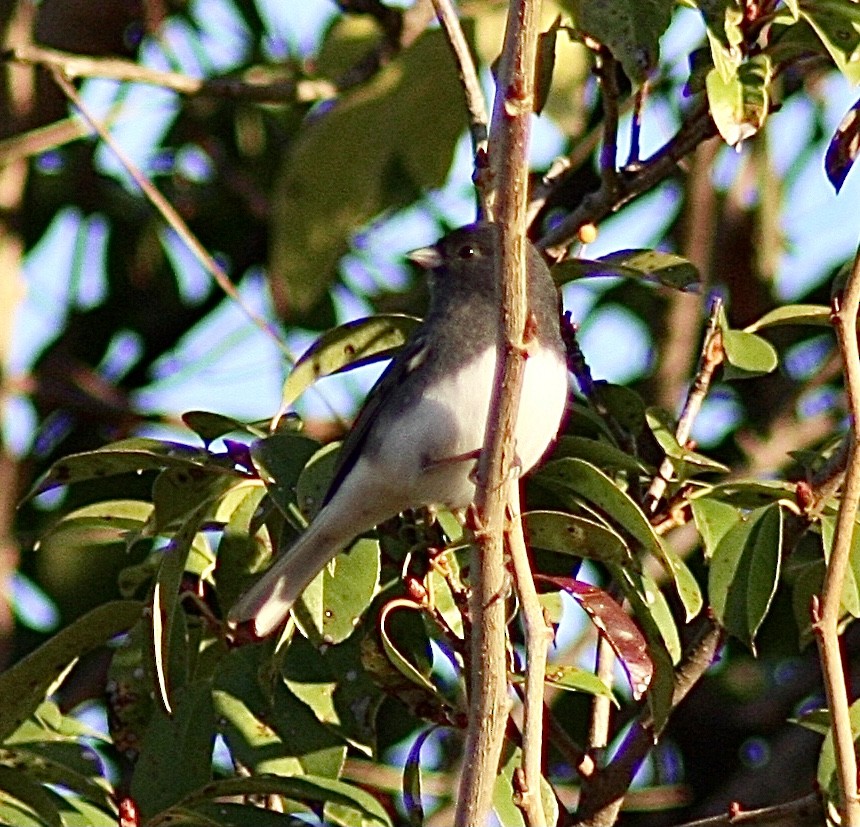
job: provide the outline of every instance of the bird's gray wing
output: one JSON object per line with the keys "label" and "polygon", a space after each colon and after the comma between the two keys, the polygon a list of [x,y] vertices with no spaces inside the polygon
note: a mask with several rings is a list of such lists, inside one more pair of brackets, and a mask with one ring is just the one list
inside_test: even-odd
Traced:
{"label": "bird's gray wing", "polygon": [[345,478],[352,469],[366,446],[368,435],[381,409],[385,407],[395,388],[399,387],[419,364],[424,361],[423,353],[428,347],[423,325],[413,335],[395,357],[371,389],[349,433],[341,446],[334,475],[322,504],[325,505],[333,496]]}

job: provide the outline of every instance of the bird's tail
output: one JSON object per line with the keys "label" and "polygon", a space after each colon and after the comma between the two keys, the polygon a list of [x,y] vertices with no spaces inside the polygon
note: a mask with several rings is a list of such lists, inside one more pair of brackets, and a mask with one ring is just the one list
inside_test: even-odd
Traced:
{"label": "bird's tail", "polygon": [[291,548],[280,556],[264,574],[232,607],[228,616],[228,623],[233,627],[253,620],[254,635],[264,638],[282,624],[296,600],[317,574],[348,544],[352,537],[340,535],[335,536],[323,529],[315,521]]}

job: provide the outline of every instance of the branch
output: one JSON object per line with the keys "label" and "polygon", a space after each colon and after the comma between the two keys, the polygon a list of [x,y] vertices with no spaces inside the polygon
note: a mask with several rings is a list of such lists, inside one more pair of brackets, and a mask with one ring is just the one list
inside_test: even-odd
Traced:
{"label": "branch", "polygon": [[818,827],[825,823],[825,812],[819,793],[813,793],[800,799],[769,807],[747,811],[734,811],[720,815],[685,823],[678,827],[737,827],[737,825],[755,825],[759,827]]}
{"label": "branch", "polygon": [[548,648],[554,636],[551,628],[547,623],[535,587],[523,534],[518,489],[512,485],[509,522],[506,534],[524,624],[526,648],[526,662],[524,700],[522,783],[519,790],[519,803],[529,827],[545,827],[546,820],[541,797],[542,741],[543,731],[544,691]]}
{"label": "branch", "polygon": [[675,171],[679,162],[700,143],[716,135],[717,130],[709,111],[707,101],[703,100],[694,107],[675,136],[649,159],[637,166],[633,173],[623,170],[617,181],[617,189],[606,185],[606,179],[598,191],[585,197],[578,207],[556,225],[539,241],[538,246],[543,249],[550,249],[564,246],[573,240],[580,226],[587,223],[597,223],[639,195],[651,189]]}
{"label": "branch", "polygon": [[[480,174],[482,161],[487,149],[487,127],[488,119],[486,103],[475,64],[461,25],[451,0],[432,0],[437,17],[454,55],[464,92],[465,101],[469,117],[469,126],[475,160],[476,174]],[[484,187],[478,187],[479,199],[483,199],[486,193]],[[481,200],[481,213],[487,213],[487,204]]]}
{"label": "branch", "polygon": [[839,809],[846,827],[860,827],[860,801],[857,783],[857,762],[849,712],[849,702],[839,643],[839,626],[842,590],[849,562],[860,495],[860,453],[856,432],[860,408],[860,352],[857,339],[857,316],[860,309],[860,249],[858,249],[852,270],[842,294],[834,297],[832,318],[843,359],[851,427],[846,474],[838,512],[831,554],[827,566],[820,602],[813,605],[813,627],[818,645],[832,728],[837,777],[841,796]]}
{"label": "branch", "polygon": [[[604,768],[595,770],[593,774],[583,785],[577,816],[574,822],[575,827],[610,827],[615,823],[625,795],[639,767],[653,745],[655,736],[653,720],[649,709],[645,705],[639,717],[629,728],[611,762]],[[709,668],[722,638],[722,633],[711,619],[704,617],[700,624],[698,636],[675,671],[672,708],[677,707]]]}
{"label": "branch", "polygon": [[508,702],[505,662],[505,619],[503,595],[505,576],[502,549],[502,535],[513,461],[514,430],[525,363],[524,338],[527,312],[525,223],[528,182],[527,154],[534,97],[534,78],[539,27],[539,0],[511,0],[497,80],[489,154],[492,194],[485,193],[482,200],[489,205],[488,216],[493,212],[501,228],[497,275],[503,290],[500,335],[491,411],[477,473],[476,510],[482,529],[473,548],[471,567],[472,592],[470,596],[472,673],[466,751],[467,761],[462,775],[455,823],[460,827],[475,827],[486,823],[503,742]]}
{"label": "branch", "polygon": [[[708,393],[715,369],[722,363],[724,357],[721,332],[718,327],[718,316],[723,303],[718,297],[712,304],[696,376],[691,386],[678,422],[675,435],[678,443],[683,447],[689,439],[692,426]],[[662,463],[657,474],[652,481],[644,499],[644,508],[646,512],[654,513],[660,500],[665,492],[668,483],[674,473],[674,467],[670,459],[666,458]]]}
{"label": "branch", "polygon": [[158,70],[125,59],[84,56],[29,44],[6,51],[2,56],[2,61],[41,66],[59,72],[70,81],[81,78],[102,78],[125,82],[133,82],[159,86],[187,96],[203,95],[265,103],[282,103],[286,101],[309,102],[336,96],[339,90],[335,84],[327,80],[287,79],[261,83],[233,78],[197,78],[178,72]]}

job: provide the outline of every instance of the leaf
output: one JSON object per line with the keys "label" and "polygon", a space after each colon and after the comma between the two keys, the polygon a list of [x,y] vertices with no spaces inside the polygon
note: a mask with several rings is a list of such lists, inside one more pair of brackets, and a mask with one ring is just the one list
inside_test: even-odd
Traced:
{"label": "leaf", "polygon": [[778,585],[781,563],[783,535],[783,510],[778,503],[752,512],[744,519],[726,532],[714,552],[709,573],[709,593],[715,614],[721,625],[755,651],[755,637],[769,609]]}
{"label": "leaf", "polygon": [[561,26],[561,19],[559,15],[547,31],[539,33],[535,69],[535,93],[534,112],[539,115],[544,109],[551,89],[556,57],[556,43],[559,30]]}
{"label": "leaf", "polygon": [[303,592],[293,608],[294,617],[305,635],[315,642],[328,645],[342,642],[350,636],[378,590],[380,571],[380,545],[377,539],[364,538],[356,540],[346,552],[339,554],[319,572]]}
{"label": "leaf", "polygon": [[[330,806],[337,808],[334,814],[338,824],[348,823],[371,827],[392,827],[392,823],[383,806],[369,793],[343,781],[308,774],[299,776],[285,777],[270,775],[259,775],[241,778],[233,778],[214,781],[185,797],[181,803],[184,808],[192,807],[200,803],[236,797],[278,795],[296,801],[326,803],[326,815],[332,815],[329,810]],[[345,822],[341,819],[348,813],[355,819]]]}
{"label": "leaf", "polygon": [[783,305],[767,313],[755,322],[745,328],[744,332],[753,333],[764,328],[785,325],[807,325],[831,327],[831,307],[824,305],[812,305],[801,304],[797,305]]}
{"label": "leaf", "polygon": [[619,705],[611,689],[599,678],[590,671],[577,667],[562,665],[551,665],[547,667],[546,682],[554,687],[567,691],[581,692],[595,696],[601,696],[609,698],[615,706]]}
{"label": "leaf", "polygon": [[739,66],[736,73],[726,80],[716,68],[710,71],[706,78],[706,86],[711,112],[720,134],[730,146],[738,145],[755,134],[763,125],[769,112],[772,68],[768,55],[758,54]]}
{"label": "leaf", "polygon": [[843,117],[828,146],[825,157],[825,171],[829,179],[838,194],[855,160],[860,149],[860,101],[859,99]]}
{"label": "leaf", "polygon": [[63,823],[57,805],[57,801],[42,785],[31,780],[29,776],[21,770],[0,766],[0,792],[24,805],[39,817],[40,821],[50,827],[61,827]]}
{"label": "leaf", "polygon": [[637,85],[646,81],[659,60],[659,40],[669,26],[674,3],[667,0],[603,0],[597,3],[586,0],[565,0],[563,5],[571,11],[578,31],[589,36],[607,47],[613,55],[621,64],[627,77]]}
{"label": "leaf", "polygon": [[800,4],[800,17],[808,22],[817,35],[838,68],[852,84],[860,81],[860,62],[857,57],[860,46],[860,7],[851,0],[803,0]]}
{"label": "leaf", "polygon": [[778,366],[778,356],[772,345],[760,336],[746,331],[731,329],[723,309],[721,309],[718,321],[721,333],[724,356],[724,378],[729,379],[740,379],[754,377],[772,372]]}
{"label": "leaf", "polygon": [[218,465],[217,460],[205,450],[182,444],[147,438],[132,438],[117,442],[90,452],[69,455],[55,463],[27,494],[28,498],[47,492],[59,486],[90,479],[147,470],[158,470],[170,466],[205,468],[223,473],[228,469]]}
{"label": "leaf", "polygon": [[152,504],[139,500],[106,500],[74,510],[55,523],[41,539],[39,546],[43,552],[51,553],[63,551],[67,554],[71,548],[91,548],[97,546],[125,542],[127,537],[140,531],[145,525],[153,510]]}
{"label": "leaf", "polygon": [[438,728],[434,726],[421,732],[415,740],[408,754],[403,771],[402,786],[403,802],[409,818],[409,823],[418,827],[424,824],[424,810],[422,800],[420,769],[420,752],[427,738]]}
{"label": "leaf", "polygon": [[380,614],[379,627],[383,648],[391,663],[403,676],[420,688],[433,695],[439,695],[438,689],[400,650],[397,644],[391,636],[387,627],[387,622],[391,614],[397,610],[404,609],[415,612],[420,611],[420,607],[408,599],[395,599],[387,603]]}
{"label": "leaf", "polygon": [[157,707],[145,731],[139,757],[136,763],[131,782],[130,794],[137,804],[145,820],[173,805],[211,779],[213,749],[216,723],[210,682],[198,680],[177,690],[174,696],[174,710],[170,715]]}
{"label": "leaf", "polygon": [[625,565],[630,563],[631,559],[630,551],[622,538],[612,530],[585,518],[561,512],[545,511],[531,511],[522,515],[523,525],[528,546],[566,554]]}
{"label": "leaf", "polygon": [[696,266],[682,257],[671,253],[648,249],[630,249],[613,252],[596,260],[580,259],[568,259],[553,266],[551,271],[556,285],[561,286],[570,281],[583,278],[620,277],[655,282],[683,292],[696,292],[699,288],[701,279]]}
{"label": "leaf", "polygon": [[534,479],[550,487],[556,486],[571,490],[601,511],[609,524],[632,537],[648,552],[657,557],[670,575],[689,619],[698,614],[702,605],[701,592],[695,579],[686,566],[661,540],[650,523],[636,503],[599,469],[581,460],[568,458],[553,461],[544,466]]}
{"label": "leaf", "polygon": [[0,707],[0,741],[4,740],[12,733],[35,711],[56,679],[73,661],[130,629],[141,615],[143,604],[135,601],[114,601],[99,606],[66,626],[43,644],[0,675],[0,696],[4,699]]}
{"label": "leaf", "polygon": [[[676,423],[667,411],[656,408],[649,408],[646,413],[646,420],[656,440],[667,456],[675,465],[682,480],[694,475],[695,468],[701,472],[722,473],[727,473],[731,470],[725,465],[704,455],[686,448],[680,445],[675,435]],[[692,473],[688,466],[694,466]]]}
{"label": "leaf", "polygon": [[275,433],[255,442],[251,446],[252,461],[274,502],[287,519],[295,519],[293,505],[296,501],[296,487],[300,476],[314,455],[321,450],[316,441],[298,434],[284,433]]}
{"label": "leaf", "polygon": [[379,314],[374,316],[355,320],[329,330],[313,343],[299,359],[284,384],[281,405],[282,412],[289,408],[310,385],[320,378],[346,370],[392,357],[418,327],[420,320],[415,317],[399,314]]}
{"label": "leaf", "polygon": [[655,470],[635,456],[603,440],[564,435],[558,439],[552,453],[553,459],[559,459],[565,457],[577,457],[605,470],[615,470],[636,473],[651,474]]}
{"label": "leaf", "polygon": [[589,584],[569,578],[536,575],[536,580],[552,584],[564,590],[576,600],[612,647],[628,675],[634,698],[638,699],[648,690],[653,673],[653,664],[648,654],[647,642],[641,631],[615,600],[603,590]]}
{"label": "leaf", "polygon": [[240,421],[221,414],[205,411],[190,411],[182,414],[182,421],[202,439],[207,447],[212,442],[230,433],[239,432],[259,438],[265,436],[266,430]]}
{"label": "leaf", "polygon": [[282,318],[293,318],[314,308],[337,276],[337,263],[347,250],[347,236],[379,213],[406,200],[390,186],[389,178],[412,190],[429,190],[443,185],[451,164],[455,145],[466,125],[461,88],[446,39],[440,30],[427,31],[372,77],[308,119],[297,140],[292,143],[275,178],[270,223],[271,240],[269,270],[276,310]]}
{"label": "leaf", "polygon": [[734,76],[743,58],[742,44],[745,38],[741,27],[744,21],[744,12],[736,0],[699,0],[695,3],[704,17],[713,65],[726,83]]}
{"label": "leaf", "polygon": [[[843,609],[854,618],[860,617],[860,534],[855,525],[849,556],[849,564],[846,570],[842,591],[841,602]],[[821,519],[821,532],[825,561],[829,561],[832,550],[836,524],[836,515],[824,515]]]}
{"label": "leaf", "polygon": [[717,499],[706,497],[698,497],[690,501],[690,505],[698,532],[702,538],[706,560],[711,558],[718,544],[729,530],[742,520],[743,516],[737,507]]}
{"label": "leaf", "polygon": [[[526,827],[522,809],[515,804],[516,796],[513,778],[517,769],[522,767],[523,757],[521,748],[512,746],[508,740],[505,744],[498,775],[495,780],[492,798],[495,822],[506,827]],[[544,813],[543,823],[551,825],[559,824],[559,806],[555,791],[542,775],[540,781],[540,800]]]}

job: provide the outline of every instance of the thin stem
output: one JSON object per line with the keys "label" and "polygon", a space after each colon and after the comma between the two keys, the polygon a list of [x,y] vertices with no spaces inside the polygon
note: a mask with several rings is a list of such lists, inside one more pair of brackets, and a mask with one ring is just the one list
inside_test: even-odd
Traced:
{"label": "thin stem", "polygon": [[[721,333],[718,326],[718,319],[722,303],[719,297],[713,301],[695,378],[690,388],[677,424],[675,435],[678,443],[683,447],[689,439],[693,424],[700,411],[709,390],[715,370],[722,362],[724,357]],[[644,501],[646,511],[654,513],[674,472],[674,466],[667,457],[662,463],[647,492]]]}
{"label": "thin stem", "polygon": [[[463,88],[466,106],[469,116],[469,126],[473,150],[476,161],[476,169],[487,149],[488,121],[487,107],[477,70],[456,11],[451,0],[432,0],[437,17],[454,55]],[[487,205],[481,202],[481,212],[486,213]],[[486,191],[482,188],[478,188],[479,199]]]}
{"label": "thin stem", "polygon": [[518,489],[513,485],[507,534],[508,547],[513,568],[515,584],[519,599],[524,626],[526,647],[526,663],[524,697],[523,750],[522,768],[524,783],[519,803],[529,827],[545,827],[546,819],[541,799],[541,785],[544,697],[544,689],[548,648],[553,638],[552,628],[547,624],[535,587],[523,534]]}
{"label": "thin stem", "polygon": [[860,306],[860,250],[859,248],[843,294],[835,298],[833,304],[833,321],[843,358],[848,405],[852,424],[845,479],[837,517],[832,550],[827,566],[820,602],[820,611],[813,624],[817,639],[832,727],[837,776],[841,795],[840,810],[845,827],[860,827],[860,801],[857,784],[857,762],[852,735],[846,681],[839,644],[839,623],[842,591],[852,546],[860,491],[860,453],[856,432],[860,408],[860,352],[857,340],[857,317]]}
{"label": "thin stem", "polygon": [[508,704],[508,688],[505,664],[505,619],[503,595],[505,584],[502,539],[514,454],[514,431],[525,364],[524,338],[527,312],[525,223],[528,183],[527,154],[534,97],[534,78],[539,28],[539,0],[511,0],[502,54],[499,67],[489,150],[491,192],[484,195],[488,215],[494,213],[501,229],[501,246],[497,263],[497,277],[503,287],[499,344],[491,410],[477,473],[476,509],[481,528],[472,558],[470,701],[466,745],[466,762],[461,780],[455,824],[459,827],[478,827],[486,823],[503,743]]}

